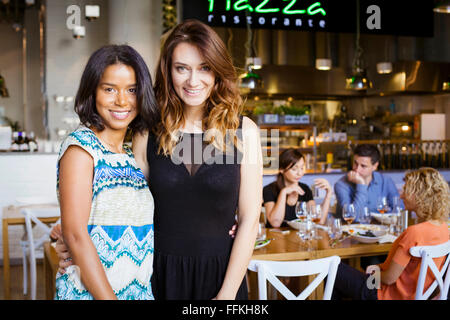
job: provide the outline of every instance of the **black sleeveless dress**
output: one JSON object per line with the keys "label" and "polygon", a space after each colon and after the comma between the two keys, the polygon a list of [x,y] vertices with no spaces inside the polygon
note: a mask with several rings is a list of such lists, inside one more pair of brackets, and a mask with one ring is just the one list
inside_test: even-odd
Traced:
{"label": "black sleeveless dress", "polygon": [[[230,256],[233,240],[228,233],[235,222],[235,216],[238,205],[240,180],[240,162],[242,155],[235,147],[232,154],[225,155],[203,142],[203,133],[195,134],[183,133],[172,158],[157,154],[158,145],[154,136],[149,134],[147,150],[147,157],[150,169],[149,176],[149,186],[155,202],[154,225],[155,229],[154,240],[154,268],[152,278],[152,288],[156,299],[178,299],[209,300],[217,295],[223,283]],[[236,299],[249,299],[245,278],[236,294]]]}

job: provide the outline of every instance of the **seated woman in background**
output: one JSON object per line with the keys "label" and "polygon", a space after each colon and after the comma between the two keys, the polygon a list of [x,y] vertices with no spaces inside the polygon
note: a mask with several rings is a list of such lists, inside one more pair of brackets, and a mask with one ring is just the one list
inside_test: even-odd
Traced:
{"label": "seated woman in background", "polygon": [[[299,182],[305,171],[305,158],[298,149],[290,148],[282,152],[280,156],[279,163],[280,168],[278,173],[277,180],[263,188],[263,201],[265,209],[268,227],[274,227],[287,226],[284,222],[286,220],[290,221],[296,219],[295,207],[298,202],[306,202],[308,206],[314,206],[315,203],[311,189],[306,184]],[[314,179],[314,186],[326,190],[326,195],[321,205],[321,214],[320,224],[324,224],[328,214],[332,191],[329,182],[325,179]]]}
{"label": "seated woman in background", "polygon": [[[358,300],[410,300],[414,299],[422,259],[412,257],[409,252],[411,247],[437,245],[449,241],[449,231],[446,223],[450,206],[450,196],[448,184],[437,170],[430,168],[421,168],[406,174],[404,179],[405,183],[401,197],[407,210],[415,212],[418,218],[418,223],[407,228],[394,242],[385,262],[379,265],[380,273],[380,288],[369,288],[366,281],[369,276],[341,262],[338,269],[332,298],[337,299],[341,297],[347,297]],[[434,280],[432,274],[428,273],[425,283],[426,290]],[[434,259],[437,266],[441,269],[445,257]],[[374,265],[367,267],[373,269]]]}

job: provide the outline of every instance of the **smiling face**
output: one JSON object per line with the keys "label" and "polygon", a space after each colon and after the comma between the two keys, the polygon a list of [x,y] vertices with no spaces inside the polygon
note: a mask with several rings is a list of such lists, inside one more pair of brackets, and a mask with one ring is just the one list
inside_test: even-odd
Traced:
{"label": "smiling face", "polygon": [[305,163],[303,158],[301,158],[301,159],[288,169],[283,170],[281,171],[284,177],[286,183],[295,183],[304,175],[305,171]]}
{"label": "smiling face", "polygon": [[136,90],[136,78],[134,68],[123,64],[116,64],[106,67],[96,89],[96,110],[103,120],[105,128],[116,130],[126,130],[128,126],[136,117],[138,113],[137,107]]}
{"label": "smiling face", "polygon": [[203,107],[210,94],[215,82],[215,75],[205,61],[204,58],[196,46],[186,42],[182,42],[176,46],[173,52],[171,70],[173,87],[176,93],[186,106],[193,107]]}

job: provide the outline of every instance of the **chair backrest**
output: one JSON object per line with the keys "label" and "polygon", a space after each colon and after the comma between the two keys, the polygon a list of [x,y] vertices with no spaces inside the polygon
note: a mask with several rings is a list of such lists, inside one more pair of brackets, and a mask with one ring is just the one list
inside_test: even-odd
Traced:
{"label": "chair backrest", "polygon": [[[305,261],[277,261],[251,260],[248,269],[258,273],[259,300],[267,300],[267,284],[266,280],[270,282],[274,288],[278,290],[287,300],[305,300],[318,286],[324,279],[327,276],[323,299],[330,301],[337,270],[340,260],[340,256],[332,256],[320,259]],[[312,275],[318,274],[314,280],[297,296],[290,291],[276,276],[289,277],[298,277]]]}
{"label": "chair backrest", "polygon": [[[445,243],[433,246],[418,246],[410,248],[409,252],[413,256],[422,258],[422,260],[416,289],[415,300],[428,300],[438,285],[440,290],[439,300],[446,300],[447,298],[450,282],[450,270],[449,266],[450,260],[450,240]],[[428,269],[430,269],[435,277],[435,280],[425,292],[423,292]],[[440,271],[434,262],[433,258],[443,257],[447,257]]]}

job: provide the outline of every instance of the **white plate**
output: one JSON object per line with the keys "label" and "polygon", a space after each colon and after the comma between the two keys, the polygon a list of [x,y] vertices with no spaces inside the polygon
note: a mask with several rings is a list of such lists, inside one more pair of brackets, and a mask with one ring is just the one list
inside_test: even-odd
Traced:
{"label": "white plate", "polygon": [[397,214],[387,213],[382,214],[380,213],[370,213],[372,217],[373,217],[378,221],[381,223],[385,224],[389,224],[396,223],[397,216],[395,215]]}
{"label": "white plate", "polygon": [[268,245],[271,241],[271,239],[267,239],[265,240],[259,240],[255,242],[255,246],[254,250],[259,249]]}
{"label": "white plate", "polygon": [[389,227],[384,225],[366,224],[352,224],[350,225],[343,225],[342,227],[342,231],[349,233],[351,233],[358,232],[354,230],[362,230],[363,231],[359,233],[362,233],[369,230],[373,232],[376,231],[380,231],[384,232],[384,234],[388,232]]}
{"label": "white plate", "polygon": [[306,223],[304,222],[303,222],[299,219],[293,219],[295,220],[287,221],[285,222],[292,228],[298,230],[300,229],[301,225],[303,225]]}
{"label": "white plate", "polygon": [[[346,226],[347,228],[346,232],[350,233],[351,237],[363,243],[374,243],[379,241],[382,237],[386,235],[387,231],[387,227],[386,226],[374,225],[363,225],[365,224],[359,225],[356,224],[352,225]],[[364,235],[367,231],[371,231],[375,236],[376,237],[364,236]]]}
{"label": "white plate", "polygon": [[379,241],[383,236],[372,237],[368,237],[359,235],[352,235],[352,239],[353,238],[357,240],[362,243],[375,243]]}

